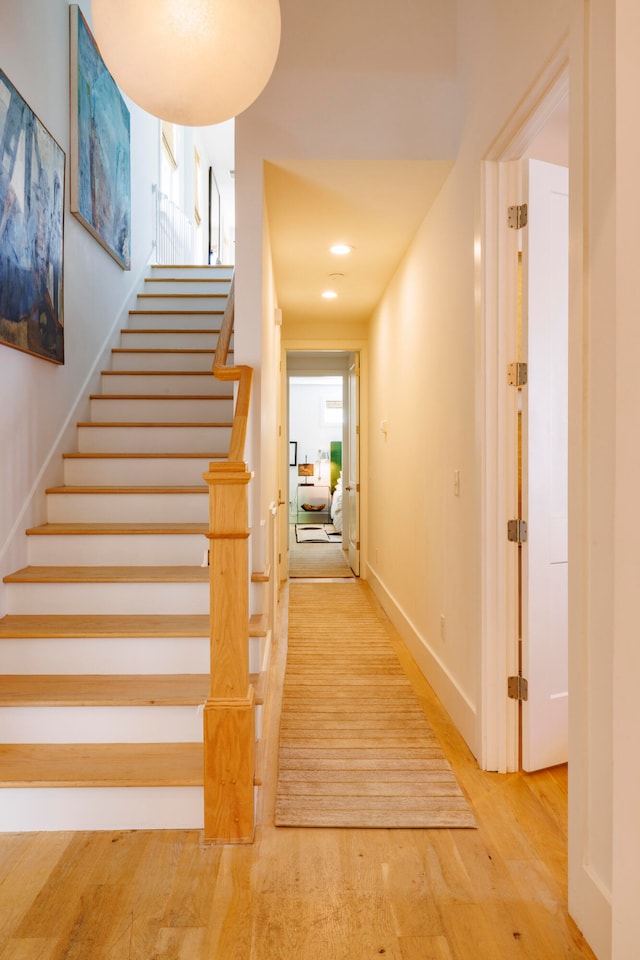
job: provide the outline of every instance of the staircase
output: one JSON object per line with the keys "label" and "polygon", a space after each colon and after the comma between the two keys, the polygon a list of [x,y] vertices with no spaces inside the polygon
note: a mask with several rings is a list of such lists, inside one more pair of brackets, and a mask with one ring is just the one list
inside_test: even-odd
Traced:
{"label": "staircase", "polygon": [[[29,566],[6,577],[9,613],[0,624],[0,831],[162,828],[200,828],[203,824],[203,781],[202,706],[209,691],[209,570],[207,566],[208,487],[202,478],[212,460],[226,458],[231,434],[233,383],[216,381],[210,370],[231,280],[231,267],[153,267],[112,358],[112,369],[102,372],[102,392],[90,398],[90,421],[78,423],[78,451],[64,455],[64,485],[47,490],[47,523],[27,531]],[[249,669],[256,674],[262,669],[269,642],[264,618],[256,614],[248,625]],[[263,576],[255,575],[250,609],[260,611]]]}

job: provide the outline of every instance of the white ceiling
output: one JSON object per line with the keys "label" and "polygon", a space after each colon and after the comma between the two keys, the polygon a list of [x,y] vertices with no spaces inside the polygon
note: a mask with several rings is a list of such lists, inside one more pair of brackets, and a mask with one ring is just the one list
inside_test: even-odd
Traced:
{"label": "white ceiling", "polygon": [[[423,161],[299,161],[265,164],[265,188],[279,305],[286,323],[323,320],[367,321],[371,315],[423,218],[451,168],[452,163]],[[346,243],[353,248],[349,256],[334,256],[329,249],[336,242]],[[339,296],[334,300],[325,300],[320,296],[325,289],[333,289]]]}
{"label": "white ceiling", "polygon": [[[451,0],[359,0],[325,0],[321,3],[281,0],[282,40],[277,66],[267,88],[250,109],[251,150],[264,157],[264,185],[278,300],[285,324],[327,320],[368,321],[454,163],[461,126],[457,98],[456,3]],[[535,155],[558,163],[566,153],[566,116],[557,115],[541,134]],[[328,248],[338,240],[354,247],[348,258],[331,256]],[[327,288],[334,288],[339,298],[324,301],[320,293]]]}

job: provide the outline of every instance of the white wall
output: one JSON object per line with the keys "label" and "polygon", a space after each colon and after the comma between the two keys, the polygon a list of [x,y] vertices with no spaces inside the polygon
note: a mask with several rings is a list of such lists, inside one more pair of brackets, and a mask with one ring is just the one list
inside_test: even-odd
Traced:
{"label": "white wall", "polygon": [[[455,6],[438,0],[427,0],[420,4],[405,4],[401,32],[398,27],[398,10],[381,0],[372,0],[365,19],[339,0],[328,0],[320,6],[289,0],[281,0],[283,30],[279,58],[269,84],[253,105],[236,119],[236,358],[255,367],[259,383],[264,345],[262,291],[265,284],[262,236],[264,209],[263,165],[265,160],[292,159],[447,159],[455,152],[459,130],[455,77]],[[266,414],[254,404],[248,449],[249,467],[261,473],[261,432]],[[262,403],[275,403],[275,386],[269,392],[261,385]],[[252,491],[254,516],[262,511]],[[362,339],[363,330],[341,334]],[[274,495],[278,492],[275,472],[271,471]],[[333,334],[324,328],[319,335],[326,339]],[[296,336],[315,335],[296,330]]]}
{"label": "white wall", "polygon": [[[153,200],[151,185],[158,180],[158,121],[130,104],[132,167],[132,270],[124,272],[69,211],[69,14],[67,0],[0,0],[0,66],[64,151],[67,157],[64,238],[64,298],[65,364],[60,367],[0,344],[0,478],[0,577],[26,564],[25,528],[44,520],[44,487],[62,480],[61,451],[75,449],[75,422],[87,415],[85,396],[96,387],[100,365],[95,360],[111,343],[113,327],[124,318],[152,250]],[[5,611],[3,589],[0,583],[0,615]],[[89,0],[81,4],[88,20]]]}
{"label": "white wall", "polygon": [[[293,376],[289,381],[289,438],[297,443],[297,451],[298,463],[314,463],[316,482],[329,483],[327,464],[321,479],[318,475],[318,465],[321,451],[329,454],[331,441],[342,441],[342,424],[327,425],[323,415],[326,400],[337,400],[342,402],[343,394],[342,378],[328,377],[314,378]],[[292,468],[291,482],[295,488],[297,481],[297,468]]]}
{"label": "white wall", "polygon": [[[638,746],[640,731],[638,680],[640,676],[640,646],[638,642],[640,617],[640,553],[638,549],[640,526],[637,504],[640,469],[640,446],[637,441],[640,388],[637,373],[637,359],[640,348],[640,325],[638,321],[637,258],[637,226],[640,204],[637,185],[640,160],[640,134],[637,120],[640,65],[637,54],[640,44],[640,8],[635,0],[617,0],[615,48],[616,60],[616,180],[615,203],[616,235],[616,323],[615,508],[614,527],[615,539],[614,568],[616,572],[612,644],[606,636],[601,641],[603,655],[613,659],[611,706],[613,718],[611,748],[614,825],[612,863],[612,956],[618,960],[638,954],[638,875],[640,860],[640,829],[637,800],[640,789],[640,764]],[[611,302],[597,317],[601,331],[611,328]],[[610,198],[610,185],[594,180],[594,188]]]}
{"label": "white wall", "polygon": [[[637,293],[637,179],[639,143],[636,123],[640,34],[637,0],[485,0],[459,0],[457,58],[459,92],[452,76],[435,78],[431,89],[419,71],[394,79],[392,95],[408,81],[392,117],[379,87],[390,75],[359,63],[352,76],[320,24],[299,24],[312,8],[283,0],[284,21],[291,15],[296,31],[283,39],[285,55],[264,95],[238,120],[239,266],[246,274],[241,308],[247,327],[242,349],[259,356],[261,345],[252,341],[251,315],[259,315],[261,257],[252,238],[262,227],[262,161],[282,157],[376,157],[386,150],[402,156],[405,121],[425,136],[416,156],[455,156],[457,163],[376,314],[371,331],[370,527],[372,580],[410,639],[451,712],[476,750],[480,636],[479,426],[474,396],[480,361],[481,263],[473,258],[481,234],[481,164],[491,145],[571,25],[572,227],[572,300],[570,379],[570,482],[572,494],[570,608],[571,660],[570,909],[601,959],[634,960],[637,954],[637,891],[640,842],[636,803],[640,782],[638,763],[638,604],[637,421],[640,399],[635,364],[638,352]],[[397,547],[399,523],[387,518],[393,490],[400,484],[406,504],[394,509],[424,550]],[[438,124],[448,101],[452,95],[454,136]],[[398,23],[381,30],[391,46],[403,40]],[[460,498],[452,496],[452,469],[460,469]],[[326,23],[341,26],[340,12],[331,4]],[[380,418],[390,422],[386,441],[376,428]],[[446,640],[440,639],[439,614],[446,616]],[[362,90],[374,76],[368,102]],[[400,334],[409,337],[406,350],[397,343]],[[402,425],[408,412],[414,428]]]}
{"label": "white wall", "polygon": [[[473,751],[478,753],[480,658],[480,531],[476,385],[479,374],[479,307],[477,243],[481,226],[481,164],[489,146],[557,44],[568,21],[568,5],[549,2],[532,5],[492,3],[459,5],[459,49],[465,124],[456,163],[373,318],[370,328],[371,363],[370,490],[370,580]],[[412,537],[397,537],[398,529],[412,530]],[[389,422],[386,435],[378,429],[381,419]],[[454,473],[459,476],[459,496],[454,491]],[[386,498],[394,510],[380,509]]]}

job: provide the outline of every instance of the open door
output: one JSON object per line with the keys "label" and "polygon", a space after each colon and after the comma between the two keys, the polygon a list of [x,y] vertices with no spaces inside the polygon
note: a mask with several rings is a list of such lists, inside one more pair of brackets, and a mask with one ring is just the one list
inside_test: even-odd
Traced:
{"label": "open door", "polygon": [[522,704],[522,769],[530,771],[566,762],[568,758],[568,376],[568,169],[553,164],[531,160],[523,162],[522,179],[529,221],[522,232],[522,355],[527,364],[527,384],[520,390],[522,418],[521,450],[522,516],[527,521],[527,539],[522,548],[521,606],[522,638],[522,673],[528,682],[528,697]]}
{"label": "open door", "polygon": [[360,569],[360,482],[359,473],[360,451],[359,402],[360,371],[358,354],[352,354],[347,381],[347,390],[348,396],[346,429],[348,434],[346,466],[347,470],[344,487],[347,500],[346,518],[347,522],[347,536],[349,564],[355,575],[359,577]]}

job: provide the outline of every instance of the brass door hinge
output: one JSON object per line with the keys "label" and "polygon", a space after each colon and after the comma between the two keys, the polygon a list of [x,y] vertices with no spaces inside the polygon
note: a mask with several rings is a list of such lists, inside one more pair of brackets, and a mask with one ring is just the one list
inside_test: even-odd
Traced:
{"label": "brass door hinge", "polygon": [[508,679],[508,698],[520,701],[528,701],[528,680],[521,676],[510,676]]}
{"label": "brass door hinge", "polygon": [[528,366],[526,362],[515,362],[508,365],[508,384],[519,388],[527,384],[528,380]]}
{"label": "brass door hinge", "polygon": [[519,519],[508,520],[508,529],[507,533],[508,541],[521,544],[526,542],[528,534],[526,521]]}
{"label": "brass door hinge", "polygon": [[513,229],[521,229],[527,225],[528,221],[528,207],[526,203],[519,205],[508,206],[508,226]]}

